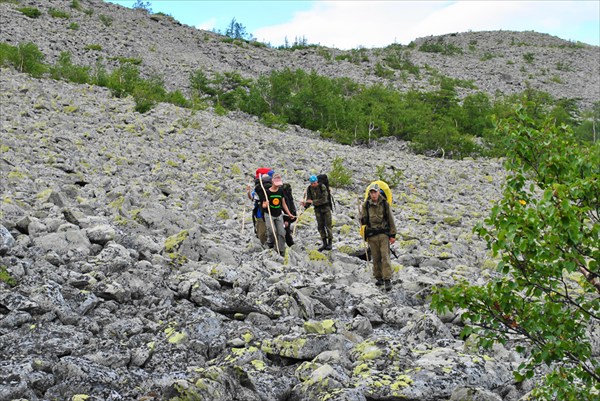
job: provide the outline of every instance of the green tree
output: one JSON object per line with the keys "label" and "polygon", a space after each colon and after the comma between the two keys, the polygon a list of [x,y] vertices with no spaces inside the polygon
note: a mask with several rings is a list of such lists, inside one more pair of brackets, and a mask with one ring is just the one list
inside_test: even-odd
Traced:
{"label": "green tree", "polygon": [[41,77],[47,70],[47,66],[43,63],[44,55],[34,43],[29,42],[27,43],[20,43],[15,47],[3,43],[0,47],[0,64],[5,65],[12,64],[18,72],[28,73],[35,77]]}
{"label": "green tree", "polygon": [[600,139],[600,100],[594,103],[591,109],[584,111],[582,114],[583,121],[575,129],[575,133],[577,137],[581,140],[590,142],[595,143]]}
{"label": "green tree", "polygon": [[254,39],[252,35],[248,33],[245,26],[237,21],[233,17],[225,31],[225,35],[231,38],[236,39],[241,39],[250,41]]}
{"label": "green tree", "polygon": [[89,83],[91,80],[89,67],[84,67],[75,65],[72,63],[71,54],[68,52],[61,52],[61,53],[55,65],[50,67],[50,74],[53,79],[63,79],[67,81],[74,82],[81,84]]}
{"label": "green tree", "polygon": [[600,289],[599,270],[600,248],[600,145],[579,144],[568,126],[556,126],[552,117],[540,120],[539,105],[524,100],[511,118],[503,119],[496,127],[497,135],[504,137],[507,150],[506,167],[510,173],[506,180],[503,198],[494,206],[489,218],[474,230],[488,242],[494,257],[499,258],[497,273],[487,285],[478,286],[463,282],[449,288],[435,289],[431,306],[439,312],[462,307],[465,326],[461,334],[465,337],[474,334],[480,346],[488,348],[495,342],[506,343],[514,341],[525,360],[514,373],[518,381],[533,378],[536,373],[544,375],[533,396],[543,399],[579,401],[597,399],[600,393],[600,361],[593,356],[590,338],[592,329],[600,324]]}
{"label": "green tree", "polygon": [[493,130],[492,110],[492,106],[488,95],[482,92],[477,93],[466,96],[462,103],[462,118],[460,122],[460,125],[462,132],[475,136],[484,137]]}
{"label": "green tree", "polygon": [[132,6],[133,9],[137,9],[144,10],[148,13],[152,13],[151,3],[147,1],[137,0],[136,0],[134,4]]}

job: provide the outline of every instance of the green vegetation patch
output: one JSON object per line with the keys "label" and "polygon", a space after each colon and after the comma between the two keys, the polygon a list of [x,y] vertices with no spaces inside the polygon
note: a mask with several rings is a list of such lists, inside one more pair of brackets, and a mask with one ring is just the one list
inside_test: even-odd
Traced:
{"label": "green vegetation patch", "polygon": [[54,18],[58,18],[69,19],[71,16],[68,12],[61,10],[53,8],[50,8],[48,12],[50,16],[51,16]]}
{"label": "green vegetation patch", "polygon": [[17,282],[10,274],[7,267],[3,265],[0,265],[0,281],[12,287],[16,286]]}
{"label": "green vegetation patch", "polygon": [[42,13],[39,9],[32,7],[24,7],[16,9],[19,11],[30,18],[36,18],[40,17]]}

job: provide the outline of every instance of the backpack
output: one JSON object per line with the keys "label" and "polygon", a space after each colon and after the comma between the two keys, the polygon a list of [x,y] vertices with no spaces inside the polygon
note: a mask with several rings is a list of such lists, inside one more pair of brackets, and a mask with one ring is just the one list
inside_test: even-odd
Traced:
{"label": "backpack", "polygon": [[329,204],[330,207],[333,211],[334,205],[334,201],[331,193],[330,188],[329,182],[327,174],[321,174],[317,175],[317,182],[326,186],[328,192]]}
{"label": "backpack", "polygon": [[282,187],[284,195],[285,200],[288,207],[288,208],[293,215],[296,215],[297,212],[293,196],[292,191],[291,185],[288,183],[284,183]]}
{"label": "backpack", "polygon": [[[295,216],[297,216],[297,212],[292,192],[292,186],[288,183],[284,183],[282,187],[284,198],[290,212]],[[292,225],[293,220],[285,214],[283,215],[284,221],[290,223],[285,226],[285,240],[287,245],[290,246],[294,245]]]}
{"label": "backpack", "polygon": [[[256,177],[254,181],[254,190],[257,195],[259,200],[254,202],[255,211],[256,210],[260,211],[257,214],[262,217],[263,210],[260,204],[261,200],[265,198],[264,191],[271,187],[272,183],[272,176],[268,175],[268,172],[272,170],[269,168],[258,168],[256,171]],[[262,185],[260,184],[262,180]]]}
{"label": "backpack", "polygon": [[[381,180],[377,180],[370,183],[366,188],[364,201],[362,207],[365,213],[361,222],[360,233],[361,237],[366,241],[366,230],[370,223],[369,216],[369,210],[367,206],[367,202],[369,195],[369,187],[373,184],[378,184],[380,188],[380,194],[388,203],[391,207],[393,200],[393,198],[391,190],[388,185],[388,184]],[[384,208],[384,219],[387,219],[388,208]]]}

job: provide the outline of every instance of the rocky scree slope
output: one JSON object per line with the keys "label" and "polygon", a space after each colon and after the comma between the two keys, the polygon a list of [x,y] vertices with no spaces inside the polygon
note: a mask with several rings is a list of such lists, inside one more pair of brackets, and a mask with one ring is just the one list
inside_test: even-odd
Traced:
{"label": "rocky scree slope", "polygon": [[[441,75],[472,83],[474,88],[461,88],[461,96],[479,90],[491,95],[520,93],[528,87],[547,92],[556,98],[574,98],[582,108],[587,108],[600,99],[600,47],[575,43],[545,34],[505,31],[454,33],[447,35],[416,38],[413,47],[394,45],[381,49],[357,49],[346,51],[323,47],[310,47],[293,51],[279,50],[240,41],[233,42],[220,35],[181,24],[170,16],[149,14],[144,10],[134,10],[98,0],[81,0],[81,10],[72,9],[70,0],[23,1],[18,4],[0,2],[0,41],[14,45],[30,41],[36,44],[51,63],[56,61],[61,52],[69,51],[75,64],[94,66],[100,57],[109,69],[117,65],[119,58],[141,59],[140,71],[147,76],[156,75],[163,78],[167,89],[189,91],[189,74],[199,69],[211,76],[216,73],[236,72],[245,77],[255,78],[285,68],[306,70],[330,77],[345,77],[364,84],[382,83],[403,90],[433,90],[438,88]],[[38,8],[43,14],[33,20],[16,10],[24,5]],[[67,12],[70,18],[54,18],[48,13],[51,8]],[[390,75],[386,79],[375,75],[377,65],[384,66]],[[438,47],[438,52],[425,52],[418,49],[425,44]],[[73,22],[79,25],[78,30],[68,29]],[[418,74],[409,73],[409,68],[417,69]]]}
{"label": "rocky scree slope", "polygon": [[[436,400],[445,399],[516,400],[525,395],[534,383],[515,384],[510,371],[521,362],[510,344],[484,354],[458,337],[462,322],[456,314],[437,316],[427,306],[433,285],[450,285],[461,279],[484,283],[495,270],[484,243],[472,233],[473,226],[484,218],[499,195],[505,173],[496,160],[438,160],[412,155],[396,140],[381,141],[369,149],[343,146],[319,140],[318,134],[291,126],[284,132],[268,129],[247,115],[232,113],[222,117],[210,110],[194,112],[163,103],[144,115],[135,112],[132,99],[116,99],[104,88],[33,78],[6,68],[0,71],[0,193],[0,287],[0,399],[63,400],[85,395],[94,400],[164,400],[186,392],[207,400]],[[71,51],[75,62],[93,65],[98,55],[84,46],[98,42],[104,57],[140,57],[144,73],[162,73],[168,86],[185,88],[188,72],[201,68],[217,72],[234,71],[253,76],[283,67],[315,69],[320,73],[360,78],[361,82],[375,82],[368,63],[331,62],[317,49],[289,52],[223,43],[220,36],[186,27],[167,17],[154,16],[97,1],[80,1],[91,14],[69,10],[81,28],[75,33],[65,28],[68,21],[47,16],[49,6],[68,10],[69,1],[20,2],[43,10],[39,19],[26,19],[11,3],[0,3],[1,37],[10,44],[33,40],[52,62],[63,51]],[[283,258],[261,247],[251,230],[250,203],[245,197],[245,186],[256,166],[274,166],[291,185],[299,202],[309,174],[330,171],[336,157],[352,174],[352,186],[335,189],[334,250],[323,254],[316,251],[319,241],[312,209],[301,216],[294,243]],[[382,165],[390,176],[401,171],[393,208],[399,232],[392,291],[382,292],[374,286],[366,263],[353,255],[363,249],[356,222],[358,197]],[[440,65],[450,64],[447,57],[412,51],[412,56],[439,58]],[[419,87],[411,76],[393,83]],[[111,28],[100,23],[99,14],[112,17]],[[492,33],[471,34],[490,39]]]}
{"label": "rocky scree slope", "polygon": [[[481,283],[494,272],[484,245],[471,231],[498,198],[504,172],[498,162],[487,160],[452,161],[429,159],[404,152],[402,143],[389,141],[366,150],[328,143],[294,126],[283,132],[267,129],[248,116],[221,117],[208,110],[195,113],[164,103],[145,115],[135,113],[132,99],[115,99],[103,88],[38,79],[3,68],[0,73],[2,114],[1,203],[2,269],[12,279],[0,283],[0,399],[63,400],[82,393],[98,400],[169,399],[185,388],[208,400],[318,400],[449,399],[469,391],[487,399],[518,399],[528,388],[515,386],[510,371],[519,360],[510,348],[498,347],[485,356],[457,337],[461,320],[453,314],[438,317],[428,309],[428,296],[433,285],[449,285],[462,278]],[[256,166],[269,165],[280,171],[300,199],[308,174],[328,170],[337,156],[352,173],[353,185],[335,190],[334,251],[322,254],[316,251],[319,241],[312,209],[302,214],[294,243],[283,258],[261,247],[252,230],[244,187]],[[351,255],[363,249],[356,222],[358,198],[380,164],[403,172],[392,209],[400,231],[392,292],[383,292],[374,286],[365,262]]]}

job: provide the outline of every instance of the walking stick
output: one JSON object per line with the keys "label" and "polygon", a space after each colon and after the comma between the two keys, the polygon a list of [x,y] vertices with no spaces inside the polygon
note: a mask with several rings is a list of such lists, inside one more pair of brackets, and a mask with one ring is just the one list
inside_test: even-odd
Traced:
{"label": "walking stick", "polygon": [[[360,230],[362,227],[361,223],[360,218],[362,215],[362,203],[359,197],[358,202],[358,209],[359,213],[358,216],[359,232],[360,234]],[[365,238],[362,238],[365,249],[365,258],[367,265],[367,271],[369,267],[368,245],[367,242]]]}
{"label": "walking stick", "polygon": [[[243,236],[244,232],[245,222],[245,217],[247,206],[247,202],[244,202],[243,213],[242,220],[242,224],[241,233]],[[249,187],[251,183],[251,181],[248,181],[247,187]],[[248,196],[248,190],[247,188],[246,192],[247,198]]]}
{"label": "walking stick", "polygon": [[263,174],[260,174],[259,179],[260,184],[262,189],[265,196],[265,200],[267,201],[268,205],[267,209],[268,209],[269,218],[271,225],[272,230],[275,241],[277,252],[279,252],[279,249],[277,237],[277,233],[275,229],[275,226],[273,222],[270,208],[270,204],[268,196],[266,190],[262,181],[262,178]]}
{"label": "walking stick", "polygon": [[[297,227],[299,223],[300,218],[305,210],[306,209],[303,205],[303,208],[299,214],[296,219],[296,222],[293,229],[292,235],[295,236],[295,232]],[[307,192],[307,188],[305,188],[303,196],[302,204],[304,205],[305,200],[306,202]]]}

